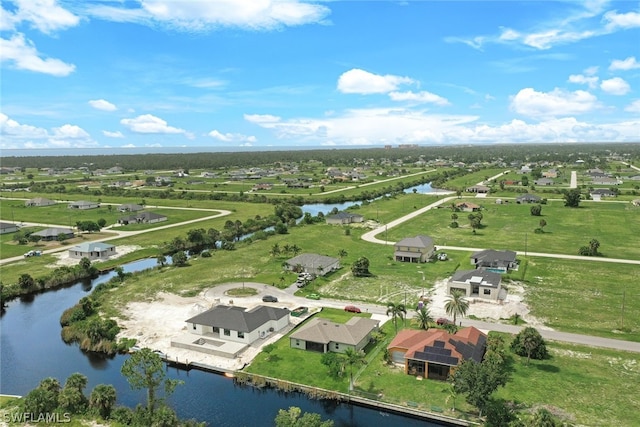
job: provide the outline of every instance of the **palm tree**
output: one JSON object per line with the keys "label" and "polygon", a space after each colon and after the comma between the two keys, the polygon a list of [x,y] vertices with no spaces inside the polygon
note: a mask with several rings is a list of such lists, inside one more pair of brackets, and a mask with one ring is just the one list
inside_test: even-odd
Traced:
{"label": "palm tree", "polygon": [[353,390],[353,370],[354,366],[363,365],[367,365],[366,357],[365,353],[361,350],[357,351],[352,348],[347,348],[344,353],[345,359],[345,364],[349,367],[350,381],[349,390]]}
{"label": "palm tree", "polygon": [[456,325],[457,315],[464,316],[468,310],[469,306],[469,302],[465,298],[465,292],[458,290],[453,290],[449,296],[447,297],[447,301],[445,305],[445,310],[447,314],[453,316],[453,323]]}
{"label": "palm tree", "polygon": [[278,243],[275,243],[272,247],[270,253],[270,255],[275,257],[281,253],[281,251],[280,247]]}
{"label": "palm tree", "polygon": [[425,306],[416,310],[416,315],[414,321],[419,325],[420,329],[429,330],[430,324],[434,321],[430,314],[428,309]]}
{"label": "palm tree", "polygon": [[347,251],[344,249],[340,249],[338,252],[338,254],[340,258],[345,258],[343,257],[347,256]]}
{"label": "palm tree", "polygon": [[89,403],[91,407],[97,409],[103,418],[108,418],[117,398],[116,389],[112,385],[102,384],[98,384],[92,391],[90,395]]}
{"label": "palm tree", "polygon": [[405,305],[401,303],[387,302],[387,308],[386,315],[391,315],[395,328],[397,333],[397,318],[403,319],[407,312]]}

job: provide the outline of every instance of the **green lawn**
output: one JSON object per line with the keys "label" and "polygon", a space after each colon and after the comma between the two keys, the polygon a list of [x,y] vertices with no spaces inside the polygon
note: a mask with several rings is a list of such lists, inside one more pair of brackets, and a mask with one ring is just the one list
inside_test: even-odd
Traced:
{"label": "green lawn", "polygon": [[[510,203],[505,205],[495,204],[495,199],[467,199],[463,198],[459,201],[467,201],[484,206],[482,223],[483,227],[474,235],[469,225],[468,212],[455,212],[458,216],[459,228],[450,228],[452,212],[448,205],[439,209],[429,211],[422,215],[388,230],[388,240],[398,241],[405,237],[426,234],[433,238],[437,246],[459,246],[481,248],[488,248],[577,255],[579,247],[587,245],[590,240],[595,238],[601,243],[600,250],[604,257],[635,259],[640,259],[640,245],[632,236],[640,236],[640,209],[635,209],[628,203],[611,203],[583,202],[575,209],[564,207],[564,202],[553,200],[542,206],[542,216],[532,216],[530,212],[531,205]],[[542,234],[533,233],[542,218],[547,222]]]}

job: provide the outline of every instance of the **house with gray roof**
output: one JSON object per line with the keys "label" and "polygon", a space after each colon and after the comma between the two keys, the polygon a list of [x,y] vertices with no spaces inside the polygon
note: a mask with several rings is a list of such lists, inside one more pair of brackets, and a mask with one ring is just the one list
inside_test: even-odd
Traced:
{"label": "house with gray roof", "polygon": [[31,234],[35,236],[39,236],[42,240],[49,241],[57,240],[59,235],[64,235],[66,239],[69,239],[75,237],[74,231],[70,228],[51,227]]}
{"label": "house with gray roof", "polygon": [[590,192],[590,196],[594,201],[598,201],[600,200],[604,197],[616,197],[616,192],[613,191],[608,189],[595,189]]}
{"label": "house with gray roof", "polygon": [[554,180],[549,178],[542,178],[535,180],[534,183],[537,186],[550,186],[554,184]]}
{"label": "house with gray roof", "polygon": [[477,270],[464,270],[455,272],[448,282],[447,287],[447,293],[450,294],[454,291],[461,291],[466,297],[479,298],[491,300],[498,300],[501,289],[501,274],[492,271],[476,269]]}
{"label": "house with gray roof", "polygon": [[428,262],[435,252],[435,246],[432,238],[424,235],[419,235],[417,236],[403,239],[394,245],[394,260],[402,262],[415,262],[417,263]]}
{"label": "house with gray roof", "polygon": [[68,208],[71,209],[77,209],[82,210],[95,209],[100,207],[100,204],[96,202],[87,201],[79,200],[81,201],[76,201],[68,203]]}
{"label": "house with gray roof", "polygon": [[507,250],[498,251],[500,250],[487,249],[473,253],[470,257],[471,262],[475,267],[477,269],[484,269],[495,272],[503,273],[517,269],[518,265],[516,258],[516,252]]}
{"label": "house with gray roof", "polygon": [[289,325],[289,315],[290,311],[286,308],[281,308],[259,305],[249,310],[245,307],[218,305],[212,308],[186,320],[187,329],[190,333],[216,339],[249,345],[259,339],[281,330]]}
{"label": "house with gray roof", "polygon": [[317,276],[323,276],[333,271],[337,270],[341,268],[340,259],[317,254],[304,253],[306,254],[301,254],[286,261],[285,265],[285,269],[299,273],[304,272]]}
{"label": "house with gray roof", "polygon": [[290,347],[300,349],[325,353],[329,352],[344,353],[348,347],[356,351],[360,351],[368,344],[371,339],[371,334],[378,329],[379,321],[373,319],[361,317],[353,317],[344,324],[333,322],[329,320],[321,318],[314,318],[308,321],[296,331],[290,335]]}
{"label": "house with gray roof", "polygon": [[116,247],[110,244],[99,242],[85,242],[69,249],[68,253],[70,258],[78,259],[85,258],[85,257],[91,260],[103,260],[107,259],[111,256],[116,254]]}
{"label": "house with gray roof", "polygon": [[122,217],[118,219],[118,223],[125,225],[131,224],[142,223],[148,224],[161,222],[169,220],[166,216],[151,212],[139,212],[132,215]]}
{"label": "house with gray roof", "polygon": [[468,192],[475,193],[489,193],[490,191],[490,187],[483,185],[479,184],[466,188],[467,193]]}
{"label": "house with gray roof", "polygon": [[138,204],[123,204],[118,207],[118,211],[121,212],[135,212],[139,211],[143,209],[143,206],[142,206]]}
{"label": "house with gray roof", "polygon": [[28,207],[38,207],[54,205],[56,203],[55,202],[49,199],[40,197],[36,197],[28,200],[25,202],[25,206]]}
{"label": "house with gray roof", "polygon": [[533,194],[526,193],[520,195],[516,197],[516,203],[520,204],[529,203],[540,203],[542,199],[538,196]]}
{"label": "house with gray roof", "polygon": [[355,223],[361,223],[364,221],[364,217],[361,215],[342,211],[332,215],[328,216],[327,215],[325,219],[327,224],[337,225],[341,225]]}
{"label": "house with gray roof", "polygon": [[10,233],[17,232],[19,228],[16,224],[4,222],[0,222],[0,234],[6,234]]}

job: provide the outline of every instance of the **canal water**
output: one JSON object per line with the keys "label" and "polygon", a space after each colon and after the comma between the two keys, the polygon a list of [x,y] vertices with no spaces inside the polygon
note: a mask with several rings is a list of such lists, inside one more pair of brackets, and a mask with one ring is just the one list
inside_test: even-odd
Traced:
{"label": "canal water", "polygon": [[[37,386],[44,377],[55,377],[62,383],[73,373],[78,372],[88,377],[87,395],[99,383],[111,384],[117,389],[118,404],[133,407],[139,403],[144,403],[145,395],[143,391],[132,391],[119,370],[128,356],[120,355],[110,358],[103,355],[83,352],[75,345],[67,345],[61,340],[59,319],[63,311],[78,302],[80,298],[89,294],[96,285],[110,279],[116,273],[110,272],[90,281],[42,293],[29,298],[11,301],[0,319],[0,393],[7,394],[24,395]],[[185,381],[168,400],[181,418],[190,418],[206,422],[211,426],[274,426],[273,421],[279,410],[294,406],[300,407],[303,411],[319,413],[325,419],[333,419],[336,426],[371,426],[382,422],[386,426],[438,426],[424,421],[349,404],[310,399],[298,393],[285,393],[270,389],[258,389],[248,386],[235,385],[231,379],[215,374],[196,370],[186,371],[167,367],[168,377]],[[156,266],[156,259],[147,259],[123,265],[124,272],[132,272]]]}

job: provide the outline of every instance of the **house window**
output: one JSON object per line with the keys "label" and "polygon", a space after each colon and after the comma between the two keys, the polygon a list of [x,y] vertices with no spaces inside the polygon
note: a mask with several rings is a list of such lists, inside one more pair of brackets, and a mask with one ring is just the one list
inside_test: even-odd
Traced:
{"label": "house window", "polygon": [[230,336],[230,330],[226,330],[226,328],[223,333],[225,336]]}
{"label": "house window", "polygon": [[489,289],[484,289],[483,292],[484,295],[491,295],[491,290]]}
{"label": "house window", "polygon": [[335,349],[338,350],[339,348],[339,344],[337,343],[335,343]]}
{"label": "house window", "polygon": [[194,330],[196,330],[196,324],[192,324],[193,331]]}
{"label": "house window", "polygon": [[295,344],[296,346],[300,346],[300,341],[296,339]]}
{"label": "house window", "polygon": [[244,332],[242,332],[238,331],[237,333],[237,337],[243,339],[244,339]]}

